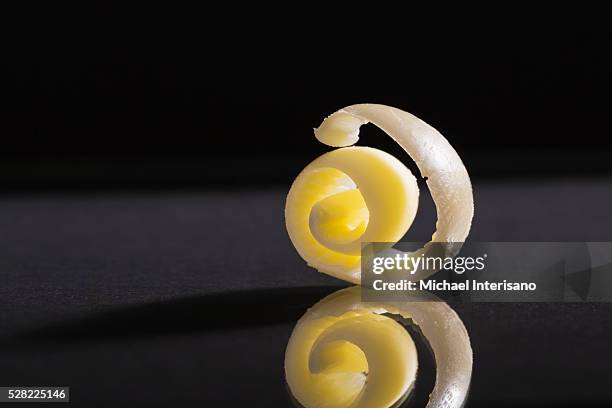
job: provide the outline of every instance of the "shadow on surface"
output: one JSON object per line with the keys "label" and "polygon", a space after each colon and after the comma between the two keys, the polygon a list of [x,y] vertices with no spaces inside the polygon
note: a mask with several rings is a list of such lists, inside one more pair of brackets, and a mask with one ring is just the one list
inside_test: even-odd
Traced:
{"label": "shadow on surface", "polygon": [[307,287],[264,289],[231,292],[187,297],[144,304],[120,307],[92,315],[22,332],[12,339],[24,344],[48,341],[52,342],[59,341],[64,342],[109,339],[141,338],[157,335],[197,332],[211,332],[263,326],[297,321],[310,306],[341,287],[325,286],[327,287]]}

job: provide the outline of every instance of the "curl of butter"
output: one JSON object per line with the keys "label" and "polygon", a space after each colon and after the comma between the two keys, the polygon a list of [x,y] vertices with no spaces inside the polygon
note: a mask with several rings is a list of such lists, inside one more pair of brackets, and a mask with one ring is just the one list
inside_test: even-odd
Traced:
{"label": "curl of butter", "polygon": [[[347,147],[357,142],[360,126],[369,122],[375,124],[400,144],[416,163],[429,188],[437,210],[436,230],[432,236],[432,242],[460,243],[447,247],[448,255],[454,255],[469,233],[474,210],[471,182],[466,169],[457,153],[443,136],[431,126],[409,113],[389,106],[373,104],[359,104],[343,108],[326,118],[315,132],[316,138],[324,144],[340,148],[324,154],[312,162],[298,175],[287,196],[285,211],[286,226],[291,240],[301,256],[311,266],[322,272],[353,283],[360,283],[360,252],[362,243],[377,242],[397,243],[407,232],[415,217],[418,205],[419,190],[414,176],[399,160],[381,150],[365,147]],[[416,280],[428,277],[420,271],[408,278]],[[421,251],[428,251],[427,244]]]}
{"label": "curl of butter", "polygon": [[472,351],[467,331],[457,314],[445,303],[429,294],[420,294],[406,302],[373,303],[361,301],[361,287],[351,287],[331,294],[311,308],[298,322],[290,338],[285,355],[285,372],[288,385],[294,397],[302,406],[335,408],[390,407],[397,404],[407,396],[415,381],[417,370],[417,355],[414,343],[406,330],[392,318],[382,315],[386,313],[398,315],[411,320],[417,324],[433,350],[436,364],[436,382],[427,406],[431,408],[457,408],[462,406],[468,393],[472,369]]}

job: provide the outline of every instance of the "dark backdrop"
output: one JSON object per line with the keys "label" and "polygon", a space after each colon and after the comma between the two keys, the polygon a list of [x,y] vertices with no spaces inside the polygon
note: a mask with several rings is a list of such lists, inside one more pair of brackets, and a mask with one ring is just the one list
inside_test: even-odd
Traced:
{"label": "dark backdrop", "polygon": [[[284,200],[291,181],[306,164],[328,148],[317,143],[311,129],[334,110],[353,103],[378,102],[408,110],[438,128],[459,151],[473,179],[476,208],[470,239],[477,241],[610,241],[611,168],[609,107],[611,61],[608,13],[601,12],[602,24],[578,14],[575,4],[564,19],[549,10],[536,18],[531,7],[493,5],[468,21],[439,4],[434,16],[371,4],[356,16],[330,16],[328,8],[290,3],[283,12],[256,2],[268,21],[240,5],[224,15],[210,9],[172,11],[167,4],[153,17],[151,2],[135,11],[108,10],[106,3],[89,12],[52,4],[63,20],[31,5],[15,28],[0,23],[3,45],[0,54],[0,195],[0,385],[70,385],[73,406],[280,406],[290,405],[283,374],[284,351],[296,318],[341,282],[311,270],[292,247],[283,222]],[[472,338],[475,365],[469,406],[611,405],[610,373],[611,303],[552,304],[464,304],[456,307]],[[435,224],[434,204],[425,195],[408,239],[428,239]],[[364,127],[362,143],[387,150],[411,165],[409,159],[388,138],[372,127]],[[420,352],[421,377],[433,385],[433,374]],[[420,383],[415,406],[423,406],[429,390]],[[16,15],[6,10],[0,17],[15,23]]]}
{"label": "dark backdrop", "polygon": [[[493,21],[483,25],[431,26],[390,29],[383,24],[357,22],[351,31],[328,32],[329,21],[315,22],[303,30],[254,22],[228,21],[213,25],[214,14],[197,23],[175,18],[155,19],[147,28],[129,24],[103,24],[83,32],[89,21],[81,21],[83,27],[58,35],[60,24],[48,30],[26,31],[19,37],[17,58],[5,56],[0,73],[0,103],[3,111],[0,180],[5,188],[129,188],[247,186],[290,182],[303,166],[327,149],[315,140],[312,131],[328,113],[351,103],[373,102],[393,105],[415,114],[439,129],[461,153],[474,177],[601,175],[612,171],[609,108],[611,60],[611,31],[589,20],[539,21],[533,25],[519,19],[503,25]],[[401,155],[398,147],[376,130],[365,127],[362,142]]]}

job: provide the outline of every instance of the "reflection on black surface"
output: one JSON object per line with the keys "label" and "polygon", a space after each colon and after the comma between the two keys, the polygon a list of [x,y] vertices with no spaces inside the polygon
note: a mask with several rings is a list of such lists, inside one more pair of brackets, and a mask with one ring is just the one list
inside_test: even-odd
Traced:
{"label": "reflection on black surface", "polygon": [[[419,361],[419,365],[415,382],[404,396],[390,408],[410,408],[425,407],[429,400],[429,396],[435,384],[436,372],[435,361],[433,353],[426,338],[422,334],[419,328],[410,321],[394,315],[386,315],[396,320],[402,324],[410,334],[416,346]],[[294,407],[299,408],[304,408],[292,395],[289,387],[286,386],[287,392]]]}
{"label": "reflection on black surface", "polygon": [[[293,367],[290,372],[286,370],[286,391],[293,406],[299,408],[305,408],[292,393],[289,383],[293,382],[292,387],[314,401],[318,401],[321,390],[308,379],[303,385],[295,380],[305,374],[295,375],[305,369],[312,375],[312,368],[297,368],[301,366],[300,360],[307,358],[310,362],[314,353],[320,353],[320,349],[315,352],[316,344],[334,324],[327,326],[326,319],[341,318],[347,314],[362,307],[355,304],[358,308],[347,307],[346,296],[347,291],[356,290],[360,293],[358,286],[350,289],[340,290],[312,305],[294,330],[292,337],[287,348],[285,365]],[[396,321],[407,331],[415,345],[418,362],[418,367],[415,379],[406,393],[393,403],[392,408],[422,407],[427,405],[436,382],[436,365],[434,352],[431,347],[428,340],[419,327],[411,318],[407,318],[391,313],[385,313],[381,315]],[[358,405],[363,402],[360,396],[352,404]],[[334,339],[346,339],[343,335]],[[340,362],[347,357],[338,357]],[[336,381],[334,377],[330,377],[329,381]],[[356,368],[349,368],[350,372]],[[318,325],[320,320],[323,326]],[[369,313],[375,313],[372,309]],[[314,345],[309,343],[315,341]]]}
{"label": "reflection on black surface", "polygon": [[[245,311],[254,321],[244,323],[249,327],[242,330],[237,323],[223,323],[208,331],[196,321],[210,311],[197,309],[200,302],[207,308],[206,296],[181,298],[177,303],[193,306],[168,307],[159,321],[171,326],[146,329],[159,335],[138,335],[138,328],[158,323],[148,307],[143,315],[147,322],[137,322],[139,306],[125,306],[79,319],[81,323],[91,320],[87,325],[78,325],[76,320],[66,320],[59,324],[25,332],[18,336],[8,331],[17,311],[3,307],[0,323],[5,331],[0,339],[0,384],[68,384],[74,394],[73,406],[122,406],[129,405],[174,406],[178,398],[187,403],[208,403],[214,406],[260,406],[277,407],[292,406],[285,386],[283,367],[284,351],[296,319],[321,298],[335,290],[331,287],[312,287],[298,296],[275,309],[279,316],[266,318],[251,311]],[[475,352],[474,361],[473,391],[468,406],[485,407],[496,405],[503,390],[522,390],[518,393],[504,394],[505,406],[585,406],[609,406],[609,339],[612,334],[612,305],[608,303],[540,304],[513,303],[469,304],[452,304],[467,325]],[[429,356],[418,335],[414,335],[420,365],[415,389],[407,405],[422,407],[429,391],[426,383],[434,378],[434,370],[424,371]],[[98,320],[113,334],[97,329],[99,336],[78,333],[78,328],[93,327]],[[119,309],[133,314],[130,320],[118,317],[114,324],[111,317],[119,314]],[[279,322],[258,327],[259,319]],[[179,310],[187,316],[173,316],[169,310]],[[162,309],[174,301],[155,302]],[[243,317],[222,313],[226,317],[247,320]],[[295,318],[291,317],[284,309],[294,310]],[[274,292],[293,291],[287,287]],[[128,330],[122,338],[122,328]],[[131,391],[126,396],[126,384]],[[171,318],[184,321],[174,323]],[[259,395],[255,403],[252,395]]]}

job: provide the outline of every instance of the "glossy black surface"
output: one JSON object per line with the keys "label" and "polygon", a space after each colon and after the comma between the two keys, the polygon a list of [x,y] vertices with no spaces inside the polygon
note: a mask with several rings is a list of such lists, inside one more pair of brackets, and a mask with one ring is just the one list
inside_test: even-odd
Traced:
{"label": "glossy black surface", "polygon": [[[39,194],[4,196],[0,203],[0,384],[5,385],[70,385],[72,405],[114,406],[125,401],[152,406],[166,406],[177,400],[182,405],[219,406],[287,406],[291,403],[284,380],[283,365],[285,346],[295,322],[311,305],[344,285],[308,268],[294,250],[286,234],[283,221],[284,192],[279,190],[241,191],[228,192],[117,194],[112,192],[80,194]],[[576,405],[587,403],[611,404],[612,398],[609,372],[612,304],[459,304],[454,306],[469,330],[474,351],[474,371],[469,406]],[[608,211],[612,196],[612,182],[601,178],[497,183],[475,182],[476,216],[471,237],[475,240],[611,240]],[[410,239],[423,239],[429,234],[434,222],[432,204],[424,197]],[[432,372],[423,365],[423,381],[431,381]],[[414,400],[426,398],[420,385]]]}

